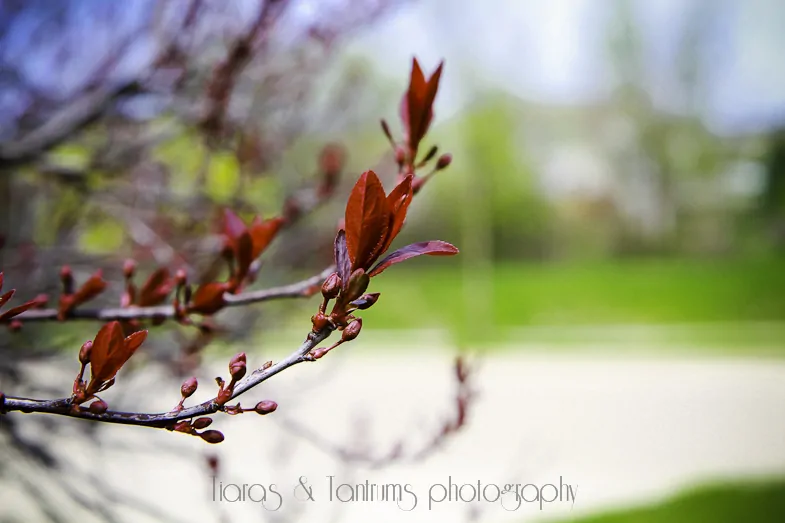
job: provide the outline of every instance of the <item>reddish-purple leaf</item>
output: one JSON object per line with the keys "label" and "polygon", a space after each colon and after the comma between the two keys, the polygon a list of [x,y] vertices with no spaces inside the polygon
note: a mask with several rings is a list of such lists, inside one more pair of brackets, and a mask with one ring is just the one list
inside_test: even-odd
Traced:
{"label": "reddish-purple leaf", "polygon": [[437,240],[421,242],[408,245],[395,251],[383,259],[369,272],[369,276],[376,276],[390,266],[420,255],[452,255],[456,254],[460,251],[449,243]]}
{"label": "reddish-purple leaf", "polygon": [[[170,281],[170,273],[167,268],[163,267],[158,269],[149,276],[139,293],[139,301],[138,305],[143,307],[157,305],[164,301],[166,297],[173,287]],[[131,298],[133,298],[133,289],[129,287],[128,291]]]}
{"label": "reddish-purple leaf", "polygon": [[97,334],[94,340],[90,355],[91,375],[91,385],[88,389],[97,390],[101,383],[105,382],[114,377],[119,367],[115,367],[112,356],[118,352],[123,350],[124,344],[124,340],[120,323],[116,321],[113,321],[104,325]]}
{"label": "reddish-purple leaf", "polygon": [[236,261],[236,284],[239,286],[247,274],[250,266],[253,260],[253,241],[249,232],[245,230],[236,240],[236,248],[235,253]]}
{"label": "reddish-purple leaf", "polygon": [[132,333],[124,339],[125,350],[130,353],[129,356],[133,354],[146,339],[148,334],[148,330],[143,330]]}
{"label": "reddish-purple leaf", "polygon": [[225,303],[223,297],[228,288],[227,283],[211,282],[202,285],[196,290],[188,307],[188,311],[204,315],[210,315],[221,309]]}
{"label": "reddish-purple leaf", "polygon": [[389,212],[383,186],[373,171],[366,171],[358,180],[348,200],[345,215],[345,224],[347,247],[353,270],[373,263],[374,255],[382,245],[386,237],[389,226]]}
{"label": "reddish-purple leaf", "polygon": [[334,244],[334,256],[338,274],[341,280],[341,284],[344,289],[348,286],[349,279],[351,274],[351,262],[349,258],[346,242],[346,233],[342,228],[336,236]]}
{"label": "reddish-purple leaf", "polygon": [[279,217],[274,218],[263,221],[257,215],[254,220],[249,231],[253,241],[252,259],[256,259],[264,252],[281,228],[284,222],[283,218]]}
{"label": "reddish-purple leaf", "polygon": [[36,300],[33,300],[12,308],[0,314],[0,321],[4,321],[12,318],[19,315],[28,310],[32,308],[40,305],[40,301]]}
{"label": "reddish-purple leaf", "polygon": [[247,229],[243,221],[230,209],[224,209],[224,234],[232,240],[236,240],[241,234],[247,230]]}
{"label": "reddish-purple leaf", "polygon": [[386,240],[382,248],[379,252],[379,255],[386,251],[403,226],[406,216],[408,207],[412,200],[413,196],[412,184],[413,176],[409,175],[394,188],[387,197],[387,201],[390,212],[390,224]]}
{"label": "reddish-purple leaf", "polygon": [[0,296],[0,307],[1,307],[12,298],[15,293],[15,289],[13,289]]}
{"label": "reddish-purple leaf", "polygon": [[72,296],[70,310],[92,299],[104,291],[107,286],[107,282],[102,279],[102,272],[99,268]]}

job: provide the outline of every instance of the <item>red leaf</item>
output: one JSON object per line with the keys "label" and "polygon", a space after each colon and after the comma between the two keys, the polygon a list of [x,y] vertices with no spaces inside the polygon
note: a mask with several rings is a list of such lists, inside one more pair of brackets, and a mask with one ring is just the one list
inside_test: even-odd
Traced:
{"label": "red leaf", "polygon": [[132,333],[124,339],[125,350],[130,353],[129,356],[133,354],[146,339],[148,334],[148,330],[143,330]]}
{"label": "red leaf", "polygon": [[243,221],[230,209],[224,209],[224,234],[228,236],[230,239],[235,240],[247,229]]}
{"label": "red leaf", "polygon": [[459,252],[457,248],[446,242],[435,240],[433,241],[421,242],[408,245],[395,251],[383,259],[369,272],[369,276],[376,276],[390,266],[416,256],[423,255],[453,255]]}
{"label": "red leaf", "polygon": [[258,216],[255,217],[250,230],[251,237],[253,241],[252,259],[256,259],[265,251],[280,229],[284,222],[283,218],[278,217],[262,221]]}
{"label": "red leaf", "polygon": [[119,368],[113,360],[113,356],[124,349],[124,342],[121,325],[118,321],[113,321],[104,325],[97,334],[93,342],[93,346],[90,354],[91,376],[91,382],[88,390],[97,390],[103,382],[107,381],[114,377]]}
{"label": "red leaf", "polygon": [[373,262],[385,240],[389,226],[389,211],[383,186],[373,171],[366,171],[358,180],[351,193],[347,204],[345,215],[347,249],[354,269],[369,265]]}
{"label": "red leaf", "polygon": [[108,283],[102,279],[102,272],[99,268],[71,297],[72,299],[69,310],[92,299],[104,291]]}
{"label": "red leaf", "polygon": [[0,314],[0,322],[7,320],[19,315],[28,310],[32,308],[40,305],[40,300],[33,300],[12,308]]}
{"label": "red leaf", "polygon": [[210,315],[220,310],[225,304],[223,297],[229,286],[226,283],[213,282],[202,284],[193,295],[191,303],[188,307],[188,311],[204,315]]}
{"label": "red leaf", "polygon": [[420,119],[420,105],[419,100],[425,97],[425,93],[427,86],[423,73],[416,58],[413,58],[409,87],[402,100],[400,111],[403,124],[410,136],[412,123],[417,123]]}
{"label": "red leaf", "polygon": [[235,282],[237,286],[239,286],[247,274],[253,259],[253,241],[249,232],[245,230],[236,240],[235,258],[236,264],[236,269]]}
{"label": "red leaf", "polygon": [[437,91],[443,67],[442,61],[427,83],[416,59],[414,58],[409,89],[402,99],[400,111],[402,120],[408,134],[410,148],[415,156],[420,142],[426,133],[433,117],[433,104]]}
{"label": "red leaf", "polygon": [[[0,307],[1,307],[12,298],[15,293],[15,289],[12,289],[6,293],[1,296],[0,297]],[[1,286],[0,289],[1,291]]]}
{"label": "red leaf", "polygon": [[334,256],[338,274],[341,280],[342,287],[345,289],[347,287],[351,273],[351,262],[349,258],[346,241],[346,233],[342,228],[336,236],[334,246]]}
{"label": "red leaf", "polygon": [[[167,268],[161,267],[149,276],[139,293],[139,301],[138,305],[143,307],[157,305],[164,301],[173,287],[170,281],[170,272]],[[128,290],[132,299],[133,289],[129,288]]]}
{"label": "red leaf", "polygon": [[401,229],[404,223],[409,205],[413,197],[413,192],[412,188],[413,176],[409,175],[394,188],[387,197],[387,201],[390,212],[390,224],[389,229],[385,243],[379,254],[386,252],[390,245]]}

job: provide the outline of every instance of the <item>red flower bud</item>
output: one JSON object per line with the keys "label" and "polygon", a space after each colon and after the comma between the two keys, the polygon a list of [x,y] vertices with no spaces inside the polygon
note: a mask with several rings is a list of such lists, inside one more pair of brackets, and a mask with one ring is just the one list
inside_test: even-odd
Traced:
{"label": "red flower bud", "polygon": [[234,356],[230,361],[229,366],[229,370],[232,377],[234,381],[240,380],[245,375],[246,371],[246,355],[243,351]]}
{"label": "red flower bud", "polygon": [[87,340],[82,346],[79,352],[79,360],[81,364],[86,365],[90,362],[90,356],[93,344],[92,340]]}
{"label": "red flower bud", "polygon": [[261,415],[265,415],[273,412],[277,409],[278,405],[276,402],[269,400],[264,400],[257,403],[254,409],[257,413]]}
{"label": "red flower bud", "polygon": [[321,291],[324,298],[329,299],[333,299],[337,297],[340,291],[342,283],[338,273],[332,273],[324,282],[321,288]]}
{"label": "red flower bud", "polygon": [[441,155],[437,162],[436,169],[437,170],[441,170],[446,168],[451,164],[452,158],[451,154],[448,153]]}
{"label": "red flower bud", "polygon": [[185,285],[185,284],[187,280],[187,275],[185,270],[183,269],[178,269],[175,274],[175,283],[179,286]]}
{"label": "red flower bud", "polygon": [[313,350],[310,353],[311,357],[315,360],[316,360],[321,358],[330,351],[330,348],[325,347],[321,347]]}
{"label": "red flower bud", "polygon": [[224,435],[220,432],[216,430],[209,430],[199,434],[200,437],[205,441],[212,444],[216,444],[224,441]]}
{"label": "red flower bud", "polygon": [[211,425],[212,421],[213,421],[212,418],[206,417],[202,417],[197,419],[192,423],[192,426],[196,429],[200,430],[206,428]]}
{"label": "red flower bud", "polygon": [[395,160],[398,165],[403,165],[406,159],[406,153],[404,149],[402,147],[398,146],[395,150]]}
{"label": "red flower bud", "polygon": [[194,394],[198,386],[198,382],[196,377],[191,377],[184,382],[181,386],[181,394],[183,398],[187,398]]}
{"label": "red flower bud", "polygon": [[63,287],[63,293],[67,295],[73,294],[73,285],[74,283],[72,270],[68,265],[64,265],[60,271],[60,279],[62,283]]}
{"label": "red flower bud", "polygon": [[128,279],[132,278],[135,272],[136,268],[136,263],[133,259],[128,259],[124,261],[123,270],[124,278]]}
{"label": "red flower bud", "polygon": [[429,150],[425,157],[421,160],[420,164],[424,164],[428,162],[436,155],[438,151],[438,147],[434,145]]}
{"label": "red flower bud", "polygon": [[342,341],[350,341],[356,338],[359,334],[361,330],[362,326],[362,318],[357,318],[344,329],[342,333]]}
{"label": "red flower bud", "polygon": [[95,414],[102,414],[106,412],[108,408],[107,403],[102,400],[98,399],[98,400],[92,402],[89,406],[89,411]]}
{"label": "red flower bud", "polygon": [[384,133],[388,140],[392,143],[394,142],[388,123],[383,118],[381,121],[381,126]]}
{"label": "red flower bud", "polygon": [[12,319],[8,326],[11,332],[17,332],[21,330],[23,325],[21,320],[17,319]]}

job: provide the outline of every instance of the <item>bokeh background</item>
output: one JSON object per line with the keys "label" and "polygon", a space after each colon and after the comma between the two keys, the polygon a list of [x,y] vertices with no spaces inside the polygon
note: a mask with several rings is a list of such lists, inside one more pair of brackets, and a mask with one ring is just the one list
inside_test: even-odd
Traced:
{"label": "bokeh background", "polygon": [[[258,507],[210,501],[208,459],[220,456],[224,481],[293,482],[308,469],[314,478],[340,472],[355,478],[427,484],[450,475],[468,481],[548,482],[560,476],[583,487],[574,505],[516,512],[453,503],[440,514],[421,509],[408,514],[381,504],[350,504],[338,510],[264,514],[267,519],[549,521],[770,521],[785,514],[785,133],[785,7],[777,0],[555,0],[419,1],[349,0],[64,2],[3,0],[0,8],[0,265],[20,296],[57,295],[59,266],[68,263],[82,280],[98,266],[119,286],[123,259],[137,258],[142,272],[161,265],[213,276],[221,207],[270,216],[325,178],[325,151],[345,159],[335,194],[300,218],[267,253],[256,286],[272,286],[314,274],[330,262],[332,236],[350,188],[361,171],[374,168],[390,188],[395,174],[394,155],[378,123],[383,117],[399,135],[398,106],[415,55],[427,73],[446,60],[427,143],[454,157],[419,193],[397,245],[438,237],[460,247],[459,257],[411,260],[372,281],[380,302],[364,314],[363,335],[319,370],[294,368],[266,391],[282,404],[282,420],[221,420],[227,440],[217,449],[171,435],[17,414],[0,418],[2,441],[0,521],[167,520],[188,513],[191,521],[245,521],[260,517]],[[118,384],[109,404],[168,410],[182,376],[197,372],[204,384],[224,370],[226,357],[242,349],[258,362],[288,352],[309,329],[316,298],[222,313],[210,336],[178,328],[154,329],[149,350]],[[89,325],[27,325],[19,334],[1,334],[0,390],[52,397],[71,386],[78,347],[95,333]],[[333,441],[378,451],[404,434],[426,442],[451,402],[450,361],[456,351],[476,363],[476,397],[466,426],[427,458],[380,468],[323,450]],[[117,294],[106,293],[98,303],[117,304]]]}

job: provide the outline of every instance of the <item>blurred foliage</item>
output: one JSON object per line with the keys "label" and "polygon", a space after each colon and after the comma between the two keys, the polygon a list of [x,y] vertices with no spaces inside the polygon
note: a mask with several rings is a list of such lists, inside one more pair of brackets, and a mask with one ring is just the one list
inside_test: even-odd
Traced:
{"label": "blurred foliage", "polygon": [[745,483],[737,482],[694,488],[661,503],[634,509],[618,510],[604,514],[580,518],[564,519],[564,523],[686,523],[701,522],[724,523],[749,523],[781,521],[785,518],[785,479],[778,479],[768,482],[759,481]]}
{"label": "blurred foliage", "polygon": [[[485,339],[498,341],[506,336],[505,329],[527,326],[597,326],[680,324],[716,324],[715,342],[728,337],[728,330],[719,327],[724,323],[785,321],[785,281],[784,260],[780,257],[710,260],[660,259],[548,264],[499,264],[492,270],[491,283],[494,323],[474,330]],[[409,267],[387,273],[373,283],[373,290],[381,293],[380,306],[366,311],[364,316],[369,326],[399,329],[441,327],[456,329],[464,322],[463,289],[471,282],[455,266],[431,263],[419,265],[415,260]],[[785,331],[771,331],[766,341],[785,349]],[[752,339],[731,335],[733,344],[753,343]]]}

